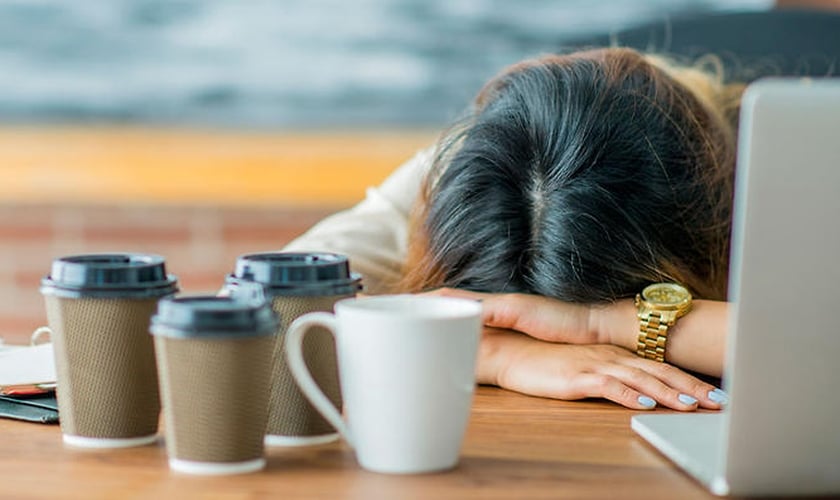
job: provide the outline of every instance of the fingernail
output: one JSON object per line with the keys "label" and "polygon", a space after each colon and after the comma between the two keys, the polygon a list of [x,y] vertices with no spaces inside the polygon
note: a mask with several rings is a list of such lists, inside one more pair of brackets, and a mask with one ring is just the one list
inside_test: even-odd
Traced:
{"label": "fingernail", "polygon": [[656,402],[651,398],[646,396],[640,396],[636,399],[641,405],[647,408],[653,408],[656,406]]}
{"label": "fingernail", "polygon": [[697,403],[697,399],[689,395],[685,394],[679,394],[678,398],[681,403],[688,405],[693,405]]}
{"label": "fingernail", "polygon": [[729,401],[729,397],[727,393],[720,389],[716,388],[708,393],[708,398],[712,401],[716,403],[723,404],[727,404]]}

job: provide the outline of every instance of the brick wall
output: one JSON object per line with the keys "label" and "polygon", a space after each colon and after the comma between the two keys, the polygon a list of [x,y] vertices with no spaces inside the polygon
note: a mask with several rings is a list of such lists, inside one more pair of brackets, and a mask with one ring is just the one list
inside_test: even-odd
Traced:
{"label": "brick wall", "polygon": [[49,272],[52,259],[63,255],[98,252],[149,252],[165,256],[169,272],[178,275],[184,293],[216,292],[240,254],[276,250],[324,216],[361,199],[367,186],[376,185],[418,150],[432,143],[437,133],[428,130],[282,131],[188,130],[162,128],[55,126],[21,127],[0,126],[0,337],[9,343],[26,342],[33,329],[45,323],[44,303],[39,291],[39,280]]}
{"label": "brick wall", "polygon": [[81,206],[47,205],[27,206],[17,205],[0,206],[0,337],[7,343],[26,343],[33,329],[46,323],[43,299],[39,291],[40,279],[49,273],[52,259],[63,255],[98,252],[147,252],[162,255],[167,259],[167,271],[178,276],[182,293],[216,292],[219,288],[226,274],[232,271],[237,256],[246,253],[276,250],[324,216],[340,208],[340,206],[297,209],[281,207],[141,206]]}

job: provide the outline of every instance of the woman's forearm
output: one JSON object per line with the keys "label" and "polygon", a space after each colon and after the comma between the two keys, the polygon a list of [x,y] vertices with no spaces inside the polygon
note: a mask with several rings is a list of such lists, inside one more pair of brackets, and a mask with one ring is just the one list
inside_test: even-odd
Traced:
{"label": "woman's forearm", "polygon": [[[636,306],[631,298],[602,305],[569,303],[541,296],[520,294],[486,294],[454,289],[439,289],[437,294],[482,300],[484,308],[483,322],[488,327],[519,332],[542,341],[565,344],[607,344],[623,347],[635,356],[640,326]],[[722,372],[729,306],[725,301],[694,300],[692,311],[678,320],[669,330],[665,358],[667,362],[684,369],[720,378]],[[499,351],[509,349],[508,342],[520,347],[519,339],[501,335],[497,337],[485,337],[486,363],[489,374],[496,364],[488,361],[500,359]]]}
{"label": "woman's forearm", "polygon": [[[719,377],[722,375],[725,344],[728,319],[729,304],[721,301],[695,300],[690,313],[679,319],[669,330],[665,356],[667,362],[688,370]],[[603,342],[621,346],[635,353],[638,340],[639,326],[636,307],[631,299],[625,299],[606,306],[595,306],[593,310],[597,317],[597,328]]]}

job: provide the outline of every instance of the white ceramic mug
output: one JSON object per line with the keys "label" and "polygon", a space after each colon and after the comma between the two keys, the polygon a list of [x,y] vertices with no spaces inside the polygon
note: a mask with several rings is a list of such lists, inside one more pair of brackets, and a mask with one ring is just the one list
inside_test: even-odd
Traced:
{"label": "white ceramic mug", "polygon": [[[287,356],[289,367],[303,393],[355,450],[360,465],[367,470],[386,473],[420,473],[450,469],[457,464],[469,416],[475,385],[475,367],[481,330],[481,303],[472,300],[447,297],[408,295],[390,295],[340,300],[335,306],[335,314],[319,312],[304,315],[293,322],[286,333]],[[316,324],[332,331],[336,339],[340,382],[345,412],[345,419],[319,389],[306,367],[302,354],[302,341],[308,329]]]}

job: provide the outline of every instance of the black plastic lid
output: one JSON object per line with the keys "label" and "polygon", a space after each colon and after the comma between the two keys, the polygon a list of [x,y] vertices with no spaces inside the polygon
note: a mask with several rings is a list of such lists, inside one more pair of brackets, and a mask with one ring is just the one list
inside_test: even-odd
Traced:
{"label": "black plastic lid", "polygon": [[271,253],[258,253],[239,256],[234,273],[226,278],[226,283],[229,289],[234,290],[238,284],[244,281],[261,283],[269,295],[333,295],[354,294],[361,289],[361,276],[350,272],[349,262],[347,256],[331,253],[308,253],[275,252]]}
{"label": "black plastic lid", "polygon": [[129,253],[115,253],[113,254],[91,254],[61,257],[53,260],[50,275],[42,279],[41,290],[42,294],[73,298],[89,297],[102,298],[150,298],[171,295],[178,291],[177,278],[173,275],[166,275],[165,262],[163,257],[156,255]]}
{"label": "black plastic lid", "polygon": [[203,296],[169,297],[159,301],[156,314],[152,316],[150,330],[152,334],[175,338],[202,338],[206,337],[223,338],[235,338],[270,335],[276,334],[279,323],[277,316],[266,301],[238,300],[233,298],[207,295]]}

